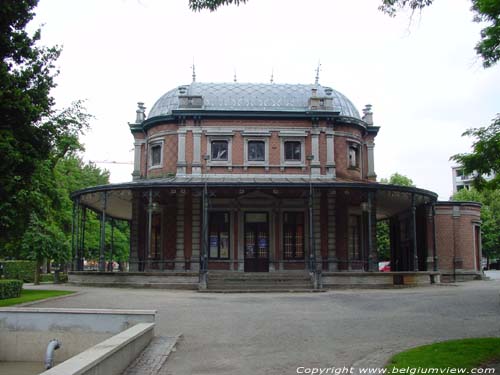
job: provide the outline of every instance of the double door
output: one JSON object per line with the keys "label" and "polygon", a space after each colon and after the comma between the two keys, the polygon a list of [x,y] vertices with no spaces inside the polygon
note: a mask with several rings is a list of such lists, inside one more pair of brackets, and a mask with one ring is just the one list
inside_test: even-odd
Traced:
{"label": "double door", "polygon": [[244,223],[244,272],[269,272],[269,217],[267,212],[245,212]]}

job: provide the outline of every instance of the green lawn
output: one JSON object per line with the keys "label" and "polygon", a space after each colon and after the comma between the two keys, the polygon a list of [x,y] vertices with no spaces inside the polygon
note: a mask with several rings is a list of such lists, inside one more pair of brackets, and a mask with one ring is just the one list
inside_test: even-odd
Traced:
{"label": "green lawn", "polygon": [[35,301],[49,298],[64,295],[75,293],[72,291],[46,290],[25,290],[23,289],[20,297],[14,298],[4,299],[0,300],[0,307],[3,307],[15,305],[27,302]]}
{"label": "green lawn", "polygon": [[464,368],[471,369],[496,359],[500,359],[500,338],[476,338],[472,339],[452,340],[414,348],[396,355],[392,357],[387,366],[388,369],[397,368]]}

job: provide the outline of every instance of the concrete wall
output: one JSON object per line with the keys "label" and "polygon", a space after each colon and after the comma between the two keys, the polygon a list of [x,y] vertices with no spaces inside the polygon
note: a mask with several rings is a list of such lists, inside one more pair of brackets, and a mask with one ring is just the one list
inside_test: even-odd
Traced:
{"label": "concrete wall", "polygon": [[99,375],[103,374],[110,375],[120,375],[129,365],[144,349],[154,337],[154,323],[140,323],[102,342],[43,373],[40,375]]}
{"label": "concrete wall", "polygon": [[56,338],[62,342],[61,348],[56,351],[55,358],[57,362],[63,361],[141,322],[154,323],[156,312],[151,310],[122,310],[70,309],[30,308],[2,308],[0,312],[0,361],[43,361],[47,345],[50,340]]}
{"label": "concrete wall", "polygon": [[113,272],[92,272],[79,271],[75,272],[70,272],[68,276],[70,283],[79,285],[98,286],[133,287],[166,288],[171,289],[198,290],[199,274],[194,272],[182,272],[178,273],[174,272]]}

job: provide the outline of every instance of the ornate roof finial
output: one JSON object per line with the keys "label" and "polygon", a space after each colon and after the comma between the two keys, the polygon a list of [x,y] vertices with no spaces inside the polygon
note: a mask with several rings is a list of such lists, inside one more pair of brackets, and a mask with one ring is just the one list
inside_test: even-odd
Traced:
{"label": "ornate roof finial", "polygon": [[319,83],[319,74],[321,65],[320,61],[318,61],[318,65],[316,70],[315,83],[317,86]]}
{"label": "ornate roof finial", "polygon": [[194,58],[193,57],[192,72],[192,82],[195,82],[196,81],[196,77],[195,68]]}
{"label": "ornate roof finial", "polygon": [[272,68],[272,71],[270,81],[271,84],[274,83],[274,68]]}
{"label": "ornate roof finial", "polygon": [[236,69],[234,69],[234,74],[233,81],[236,83],[237,82]]}

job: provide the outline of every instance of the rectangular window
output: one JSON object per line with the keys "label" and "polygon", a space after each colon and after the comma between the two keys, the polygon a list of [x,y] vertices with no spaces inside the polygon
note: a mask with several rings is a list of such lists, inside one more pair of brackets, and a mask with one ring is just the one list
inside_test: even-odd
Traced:
{"label": "rectangular window", "polygon": [[151,146],[151,166],[157,166],[161,165],[161,154],[162,146],[160,145],[155,145]]}
{"label": "rectangular window", "polygon": [[248,160],[251,161],[265,161],[265,142],[263,141],[248,141]]}
{"label": "rectangular window", "polygon": [[229,233],[230,231],[229,212],[212,212],[209,216],[209,259],[229,259],[230,255],[230,238]]}
{"label": "rectangular window", "polygon": [[349,168],[359,168],[359,158],[360,160],[359,153],[359,148],[357,144],[349,144],[348,153],[349,164]]}
{"label": "rectangular window", "polygon": [[283,249],[284,259],[289,260],[297,259],[296,260],[304,259],[304,214],[301,212],[283,212]]}
{"label": "rectangular window", "polygon": [[350,215],[348,223],[348,236],[349,258],[352,260],[361,260],[361,216],[355,215]]}
{"label": "rectangular window", "polygon": [[211,144],[211,160],[216,161],[227,161],[228,159],[228,142],[224,140],[218,140],[216,141],[212,141]]}
{"label": "rectangular window", "polygon": [[301,142],[297,141],[286,141],[285,143],[284,141],[285,155],[285,161],[301,161]]}

